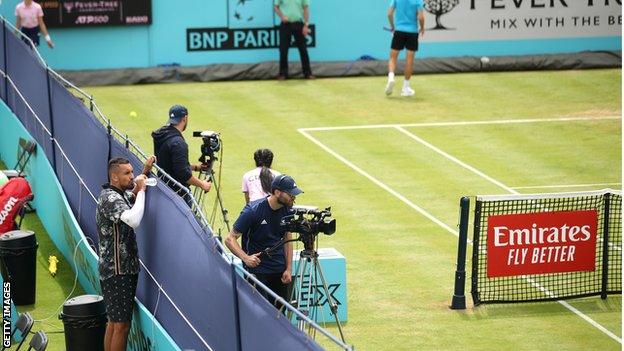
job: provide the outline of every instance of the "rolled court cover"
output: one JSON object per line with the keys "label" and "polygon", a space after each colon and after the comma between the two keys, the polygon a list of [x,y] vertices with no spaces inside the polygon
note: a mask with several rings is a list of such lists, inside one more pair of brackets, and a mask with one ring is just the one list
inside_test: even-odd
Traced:
{"label": "rolled court cover", "polygon": [[544,301],[598,295],[604,298],[609,294],[621,294],[622,265],[621,260],[621,237],[622,201],[621,192],[608,189],[599,191],[571,193],[526,195],[477,196],[474,213],[471,293],[475,305],[490,303]]}

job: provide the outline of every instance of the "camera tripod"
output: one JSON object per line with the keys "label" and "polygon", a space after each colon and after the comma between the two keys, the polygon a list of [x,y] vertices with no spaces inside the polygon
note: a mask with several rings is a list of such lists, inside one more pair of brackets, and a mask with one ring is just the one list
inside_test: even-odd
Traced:
{"label": "camera tripod", "polygon": [[[328,303],[343,342],[346,342],[337,313],[338,307],[330,292],[318,258],[318,253],[313,246],[309,247],[305,241],[306,248],[300,252],[300,258],[297,264],[296,272],[293,277],[292,283],[291,304],[314,321],[320,308],[322,314],[322,305],[319,305],[319,291],[321,291]],[[297,317],[297,328],[305,332],[305,321]],[[309,327],[308,333],[314,338],[317,329]]]}
{"label": "camera tripod", "polygon": [[[208,180],[212,182],[212,186],[215,190],[216,194],[215,203],[212,209],[212,213],[209,219],[209,223],[214,230],[217,206],[218,205],[228,232],[229,233],[231,229],[227,215],[229,211],[224,207],[220,189],[220,184],[217,182],[213,166],[216,157],[210,157],[208,162],[202,162],[202,166],[198,178],[203,181]],[[194,187],[193,195],[196,200],[199,207],[197,210],[201,211],[203,207],[204,196],[205,192],[199,187]],[[219,228],[218,235],[221,239],[221,228]],[[206,161],[201,159],[200,159],[200,161]]]}

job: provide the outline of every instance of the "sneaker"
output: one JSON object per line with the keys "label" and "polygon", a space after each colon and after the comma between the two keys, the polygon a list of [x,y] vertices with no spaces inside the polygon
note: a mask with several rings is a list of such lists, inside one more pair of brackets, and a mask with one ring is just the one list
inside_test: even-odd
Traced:
{"label": "sneaker", "polygon": [[403,87],[403,88],[401,92],[401,96],[407,97],[416,95],[415,94],[415,91],[410,87]]}
{"label": "sneaker", "polygon": [[391,79],[393,80],[388,80],[385,90],[385,94],[389,96],[390,95],[391,95],[395,84],[395,80]]}

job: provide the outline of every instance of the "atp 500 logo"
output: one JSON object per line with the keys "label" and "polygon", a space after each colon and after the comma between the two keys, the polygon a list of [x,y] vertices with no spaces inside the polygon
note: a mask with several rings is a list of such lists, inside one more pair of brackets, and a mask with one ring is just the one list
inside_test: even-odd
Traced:
{"label": "atp 500 logo", "polygon": [[[187,51],[239,50],[244,49],[263,49],[279,47],[279,27],[275,26],[276,20],[273,9],[273,0],[228,0],[226,4],[227,27],[191,28],[187,28],[186,33]],[[315,47],[315,25],[310,24],[310,33],[307,38],[307,47]],[[294,41],[289,44],[294,47]]]}

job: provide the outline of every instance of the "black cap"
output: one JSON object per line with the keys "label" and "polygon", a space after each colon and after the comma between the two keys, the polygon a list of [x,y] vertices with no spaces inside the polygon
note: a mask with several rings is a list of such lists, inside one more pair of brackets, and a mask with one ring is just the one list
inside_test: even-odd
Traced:
{"label": "black cap", "polygon": [[168,123],[175,125],[179,124],[184,117],[188,115],[188,111],[187,108],[181,105],[176,104],[171,107],[169,111],[169,121]]}
{"label": "black cap", "polygon": [[273,190],[277,189],[288,193],[293,196],[296,196],[304,192],[298,188],[294,180],[291,176],[284,174],[280,174],[273,179],[271,188]]}

